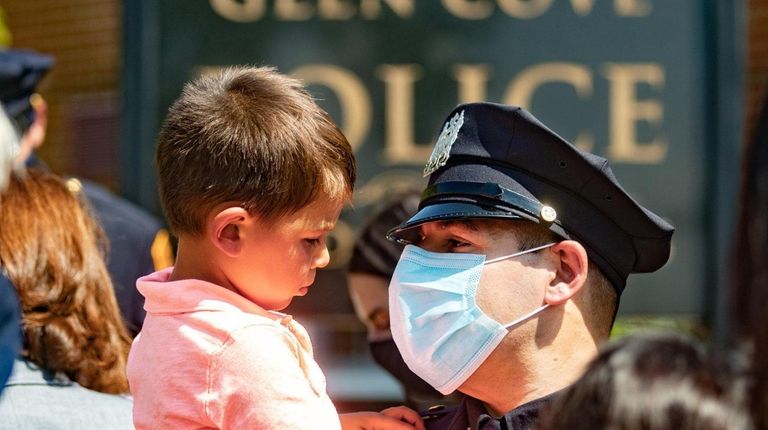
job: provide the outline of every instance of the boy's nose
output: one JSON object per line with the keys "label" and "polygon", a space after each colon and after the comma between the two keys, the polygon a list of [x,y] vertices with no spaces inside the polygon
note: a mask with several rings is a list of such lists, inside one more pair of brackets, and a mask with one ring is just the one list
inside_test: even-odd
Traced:
{"label": "boy's nose", "polygon": [[314,264],[315,268],[324,268],[329,264],[330,260],[330,255],[327,246],[323,245],[321,248],[319,255],[315,257]]}

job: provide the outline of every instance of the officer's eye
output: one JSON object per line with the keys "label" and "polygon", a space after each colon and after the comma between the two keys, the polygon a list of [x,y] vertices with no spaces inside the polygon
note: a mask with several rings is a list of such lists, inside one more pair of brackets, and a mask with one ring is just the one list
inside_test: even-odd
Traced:
{"label": "officer's eye", "polygon": [[448,245],[451,249],[455,249],[469,246],[469,243],[453,238],[452,239],[448,239],[447,243]]}

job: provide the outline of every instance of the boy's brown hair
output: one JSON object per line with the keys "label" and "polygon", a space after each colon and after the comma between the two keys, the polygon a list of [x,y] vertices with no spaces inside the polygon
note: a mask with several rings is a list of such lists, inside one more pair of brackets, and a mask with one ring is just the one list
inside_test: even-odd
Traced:
{"label": "boy's brown hair", "polygon": [[280,74],[273,67],[231,67],[220,72],[200,77],[186,85],[181,95],[171,107],[159,135],[156,158],[160,196],[166,216],[175,233],[201,234],[209,212],[220,203],[232,202],[268,222],[296,211],[320,197],[341,202],[350,199],[356,176],[355,158],[348,141],[326,112],[317,105],[299,81]]}

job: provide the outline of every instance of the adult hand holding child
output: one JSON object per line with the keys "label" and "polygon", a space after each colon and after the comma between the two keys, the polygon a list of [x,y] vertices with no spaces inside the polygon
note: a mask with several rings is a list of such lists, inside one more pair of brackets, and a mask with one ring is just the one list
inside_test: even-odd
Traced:
{"label": "adult hand holding child", "polygon": [[339,416],[343,430],[426,430],[423,421],[417,412],[405,406],[398,406],[385,409],[379,413],[373,412],[361,412],[341,414]]}

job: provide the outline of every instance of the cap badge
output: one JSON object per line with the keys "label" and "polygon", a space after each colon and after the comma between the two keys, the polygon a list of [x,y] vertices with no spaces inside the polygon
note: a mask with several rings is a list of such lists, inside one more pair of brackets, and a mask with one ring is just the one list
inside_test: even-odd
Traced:
{"label": "cap badge", "polygon": [[456,139],[459,131],[463,124],[464,120],[463,110],[454,115],[450,120],[446,122],[442,131],[437,141],[429,159],[424,169],[423,176],[426,177],[447,163],[452,146]]}

